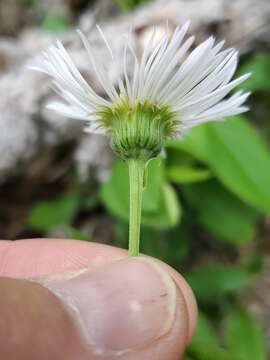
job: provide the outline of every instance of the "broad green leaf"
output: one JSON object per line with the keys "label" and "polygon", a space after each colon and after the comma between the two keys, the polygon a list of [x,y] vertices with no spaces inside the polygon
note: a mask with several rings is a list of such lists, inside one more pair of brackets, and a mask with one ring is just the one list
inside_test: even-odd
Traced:
{"label": "broad green leaf", "polygon": [[181,184],[199,182],[204,181],[208,179],[212,176],[210,171],[206,169],[202,168],[190,167],[192,166],[178,165],[180,166],[169,167],[166,172],[167,178],[171,181],[175,183]]}
{"label": "broad green leaf", "polygon": [[199,313],[197,327],[194,335],[192,341],[187,350],[187,354],[191,356],[195,360],[243,360],[242,358],[238,358],[231,353],[226,350],[219,345],[219,341],[212,324],[205,314]]}
{"label": "broad green leaf", "polygon": [[101,198],[103,202],[109,211],[114,215],[123,220],[128,221],[129,217],[129,191],[128,172],[128,168],[126,163],[122,161],[116,161],[112,169],[112,172],[110,180],[104,183],[101,188]]}
{"label": "broad green leaf", "polygon": [[91,239],[85,234],[79,230],[70,226],[66,226],[68,227],[65,227],[65,232],[68,238],[71,239],[86,241],[91,241]]}
{"label": "broad green leaf", "polygon": [[181,217],[181,206],[174,189],[170,184],[164,182],[161,186],[160,191],[160,199],[159,206],[157,210],[152,212],[145,211],[143,206],[142,219],[142,224],[147,226],[160,229],[164,229],[176,226],[179,222]]}
{"label": "broad green leaf", "polygon": [[196,341],[190,345],[187,351],[188,355],[191,356],[193,360],[246,360],[235,356],[221,347],[210,344],[208,344],[203,341]]}
{"label": "broad green leaf", "polygon": [[179,140],[171,140],[166,142],[165,147],[165,153],[166,167],[175,167],[185,165],[185,166],[194,167],[197,165],[197,160],[192,155],[188,153],[179,146]]}
{"label": "broad green leaf", "polygon": [[188,185],[182,188],[182,190],[184,197],[190,205],[196,211],[198,222],[205,227],[214,235],[219,239],[235,244],[239,244],[244,243],[253,239],[255,234],[257,216],[256,212],[245,204],[231,193],[229,192],[216,181],[210,181],[198,184]]}
{"label": "broad green leaf", "polygon": [[238,71],[238,75],[240,76],[248,72],[252,72],[252,76],[247,80],[241,84],[241,90],[254,91],[263,90],[270,91],[270,58],[269,54],[265,53],[261,53],[253,56],[242,65]]}
{"label": "broad green leaf", "polygon": [[115,1],[123,11],[129,11],[136,7],[136,2],[133,0],[115,0]]}
{"label": "broad green leaf", "polygon": [[182,358],[182,360],[194,360],[194,358],[189,356],[189,355],[185,353]]}
{"label": "broad green leaf", "polygon": [[128,11],[132,10],[138,6],[145,3],[150,0],[115,0],[116,2],[120,7],[123,11]]}
{"label": "broad green leaf", "polygon": [[196,128],[187,136],[185,140],[172,143],[171,146],[176,146],[187,151],[200,160],[208,164],[212,171],[221,182],[229,189],[243,200],[257,208],[259,210],[268,213],[270,212],[270,153],[268,148],[259,135],[248,123],[243,116],[235,116],[222,123],[216,123],[206,124]]}
{"label": "broad green leaf", "polygon": [[251,277],[248,272],[244,269],[236,266],[229,266],[218,264],[210,264],[212,265],[202,266],[198,267],[191,271],[186,277],[188,282],[194,291],[196,296],[198,297],[199,301],[212,303],[217,301],[223,296],[245,287],[250,283]]}
{"label": "broad green leaf", "polygon": [[20,0],[20,2],[21,2],[23,6],[28,7],[33,7],[38,5],[38,0]]}
{"label": "broad green leaf", "polygon": [[88,195],[90,196],[84,196],[86,197],[82,198],[82,202],[81,207],[85,210],[93,210],[98,204],[100,199],[99,198],[98,193],[94,193],[93,191]]}
{"label": "broad green leaf", "polygon": [[267,360],[266,345],[262,330],[258,322],[249,314],[243,310],[236,310],[231,313],[227,319],[225,323],[225,327],[224,331],[225,337],[225,341],[226,345],[230,352],[236,356],[245,360]]}
{"label": "broad green leaf", "polygon": [[145,227],[142,228],[141,235],[141,252],[145,254],[159,259],[167,263],[172,266],[178,266],[182,260],[186,258],[190,250],[191,241],[190,240],[190,231],[185,224],[180,224],[182,225],[169,230],[163,231],[150,229]]}
{"label": "broad green leaf", "polygon": [[192,340],[193,343],[199,342],[203,342],[206,344],[215,345],[213,346],[218,346],[219,341],[212,324],[206,315],[200,312],[199,312],[198,316],[198,320],[196,330]]}
{"label": "broad green leaf", "polygon": [[47,15],[44,19],[42,24],[42,28],[45,30],[52,32],[61,32],[66,31],[71,28],[72,24],[70,20],[67,18],[63,16]]}
{"label": "broad green leaf", "polygon": [[39,230],[47,231],[61,225],[70,225],[77,211],[79,204],[80,199],[78,192],[72,192],[60,196],[56,198],[46,201],[42,201],[33,206],[30,212],[29,217],[29,222],[32,227]]}
{"label": "broad green leaf", "polygon": [[[181,209],[177,196],[174,190],[169,184],[165,182],[164,175],[164,166],[161,159],[155,159],[150,162],[148,166],[148,175],[147,186],[143,193],[142,218],[142,224],[156,228],[165,228],[174,226],[180,221]],[[127,164],[118,160],[112,170],[112,175],[110,180],[102,185],[101,196],[103,202],[109,211],[114,215],[123,220],[128,221],[129,217],[129,195],[128,172]]]}
{"label": "broad green leaf", "polygon": [[[103,184],[101,193],[104,203],[113,214],[122,219],[127,220],[129,219],[129,182],[128,167],[126,163],[120,160],[115,162],[112,171],[111,179],[107,182]],[[149,212],[153,211],[154,212],[158,210],[161,197],[160,190],[161,192],[161,186],[164,180],[164,166],[160,159],[156,159],[149,162],[147,169],[147,186],[143,193],[143,211]]]}
{"label": "broad green leaf", "polygon": [[160,191],[165,178],[164,169],[164,161],[159,158],[153,159],[148,163],[146,170],[146,176],[145,189],[143,193],[143,212],[153,212],[158,210],[161,197]]}
{"label": "broad green leaf", "polygon": [[199,160],[204,163],[209,163],[207,156],[209,151],[208,136],[209,138],[208,131],[208,126],[211,124],[205,124],[194,128],[188,133],[184,139],[176,139],[168,141],[166,145],[169,149],[174,149],[176,154],[176,150],[183,151]]}

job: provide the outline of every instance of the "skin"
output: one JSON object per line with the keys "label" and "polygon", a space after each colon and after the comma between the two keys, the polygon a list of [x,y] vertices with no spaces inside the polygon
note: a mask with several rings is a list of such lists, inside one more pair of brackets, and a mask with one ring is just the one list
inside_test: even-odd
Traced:
{"label": "skin", "polygon": [[[7,241],[0,241],[0,307],[1,311],[0,324],[0,341],[1,357],[7,360],[32,360],[37,359],[64,360],[89,360],[108,359],[133,360],[137,359],[146,360],[179,360],[190,340],[196,325],[197,311],[196,302],[192,292],[182,276],[167,265],[156,260],[154,261],[169,274],[177,286],[175,318],[168,332],[149,344],[143,346],[132,352],[105,357],[97,354],[82,334],[76,318],[53,292],[44,286],[44,280],[49,276],[76,269],[87,268],[91,273],[104,268],[109,269],[116,261],[127,259],[127,254],[125,250],[94,243],[89,243],[71,240],[43,239],[31,239],[33,240]],[[117,323],[111,325],[117,332]]]}

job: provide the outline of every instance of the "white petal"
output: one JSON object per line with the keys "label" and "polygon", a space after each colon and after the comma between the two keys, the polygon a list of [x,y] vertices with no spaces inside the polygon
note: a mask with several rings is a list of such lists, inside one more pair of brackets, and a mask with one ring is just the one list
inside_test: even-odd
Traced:
{"label": "white petal", "polygon": [[[148,100],[160,106],[165,105],[170,107],[182,123],[177,128],[177,132],[182,135],[191,127],[209,121],[221,120],[225,117],[243,112],[248,109],[244,104],[249,94],[238,92],[224,100],[231,90],[247,79],[250,73],[231,81],[237,66],[238,55],[234,49],[221,50],[224,45],[224,41],[215,44],[215,40],[212,36],[198,46],[187,56],[189,50],[194,40],[193,36],[184,41],[189,25],[188,21],[184,26],[176,28],[170,39],[168,23],[167,31],[159,42],[155,45],[155,28],[139,60],[130,41],[130,35],[126,36],[126,41],[123,51],[123,78],[119,77],[118,82],[119,92],[106,74],[104,63],[98,58],[85,35],[78,31],[81,39],[85,47],[91,64],[100,83],[110,100],[106,100],[96,93],[79,72],[62,44],[58,41],[55,46],[51,46],[31,68],[50,75],[55,91],[68,103],[52,103],[48,107],[66,116],[89,121],[85,131],[106,133],[107,131],[100,126],[98,115],[103,106],[110,106],[118,103],[121,99],[120,94],[126,96],[131,104],[141,101]],[[113,51],[104,33],[97,24],[97,29],[107,48],[112,61],[114,61]]]}
{"label": "white petal", "polygon": [[213,92],[209,94],[203,96],[197,99],[196,101],[189,103],[182,107],[177,110],[185,116],[187,116],[193,113],[198,113],[214,105],[215,104],[227,95],[231,90],[244,81],[251,75],[249,74],[245,74],[226,85],[219,88]]}
{"label": "white petal", "polygon": [[80,109],[73,106],[67,105],[63,103],[59,102],[53,102],[51,103],[50,103],[46,106],[47,108],[56,112],[60,114],[70,118],[89,121],[90,116],[87,113]]}
{"label": "white petal", "polygon": [[[227,100],[225,100],[214,106],[206,111],[202,112],[200,115],[196,116],[196,121],[199,120],[205,120],[218,119],[223,118],[229,114],[235,113],[234,114],[238,113],[238,111],[241,105],[246,101],[250,94],[251,93],[246,93],[240,96],[233,96]],[[192,123],[192,119],[190,122]]]}
{"label": "white petal", "polygon": [[106,46],[109,52],[112,59],[113,61],[114,59],[113,52],[104,33],[100,27],[98,26],[100,25],[96,25],[96,27],[98,30],[102,38],[103,39]]}
{"label": "white petal", "polygon": [[179,108],[184,105],[193,101],[194,101],[202,96],[210,93],[221,85],[225,85],[231,78],[235,70],[237,62],[237,53],[229,53],[221,63],[207,76],[189,92],[181,97],[179,101],[176,99],[174,104],[175,108]]}
{"label": "white petal", "polygon": [[100,60],[98,62],[94,55],[94,52],[89,42],[84,34],[79,30],[77,30],[78,33],[87,51],[88,57],[98,78],[100,83],[105,91],[112,101],[114,101],[118,98],[115,88],[112,84],[110,80],[106,77],[104,69]]}
{"label": "white petal", "polygon": [[91,122],[85,127],[84,131],[87,133],[104,134],[106,134],[106,130],[99,125],[98,122]]}

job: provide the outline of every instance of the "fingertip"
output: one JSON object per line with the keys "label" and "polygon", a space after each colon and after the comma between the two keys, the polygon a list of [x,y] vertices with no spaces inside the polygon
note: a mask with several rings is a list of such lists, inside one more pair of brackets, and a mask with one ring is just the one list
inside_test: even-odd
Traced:
{"label": "fingertip", "polygon": [[53,292],[61,300],[72,316],[88,346],[93,357],[99,359],[106,355],[112,359],[118,359],[121,353],[123,360],[132,360],[137,359],[148,360],[179,359],[187,345],[189,337],[189,316],[187,304],[183,291],[183,286],[179,287],[175,280],[168,270],[162,263],[147,257],[140,257],[132,258],[126,257],[118,261],[113,261],[108,264],[93,271],[86,269],[77,273],[69,274],[51,278],[40,282]]}
{"label": "fingertip", "polygon": [[[115,248],[110,246],[93,243],[74,240],[50,239],[33,239],[31,240],[21,240],[13,242],[6,241],[0,242],[0,275],[4,276],[31,278],[49,274],[61,273],[67,271],[86,268],[91,272],[102,270],[106,266],[109,270],[108,272],[110,281],[115,282],[115,286],[120,286],[118,283],[119,277],[111,275],[111,266],[114,267],[118,260],[128,261],[128,256],[126,250]],[[150,346],[142,350],[140,358],[150,360],[164,359],[164,356],[170,355],[169,359],[179,359],[185,348],[190,341],[196,327],[197,315],[197,307],[195,298],[191,289],[182,276],[168,265],[158,260],[149,257],[141,256],[141,258],[159,266],[173,281],[176,286],[177,297],[176,302],[175,318],[170,331],[163,335]],[[138,288],[145,289],[144,282],[144,274],[138,280]],[[127,274],[127,278],[126,283],[136,280]],[[137,359],[130,356],[122,358],[130,360]],[[138,308],[135,302],[134,309]],[[86,283],[85,288],[90,287]]]}
{"label": "fingertip", "polygon": [[68,270],[74,270],[87,266],[90,270],[126,256],[126,251],[111,246],[77,240],[61,239],[54,239],[38,238],[36,239],[27,239],[12,241],[0,241],[0,276],[5,276],[17,278],[29,278],[62,272]]}
{"label": "fingertip", "polygon": [[184,278],[179,274],[176,274],[178,275],[174,278],[176,282],[178,287],[182,293],[185,301],[188,315],[188,344],[189,344],[194,334],[196,327],[197,324],[198,308],[195,296],[191,288]]}
{"label": "fingertip", "polygon": [[182,295],[186,305],[186,309],[188,316],[188,338],[187,342],[188,344],[191,340],[196,328],[197,322],[198,312],[198,308],[196,299],[194,294],[190,286],[182,275],[170,266],[167,264],[155,259],[155,261],[159,262],[161,266],[163,266],[166,270],[171,275],[175,282],[181,295]]}

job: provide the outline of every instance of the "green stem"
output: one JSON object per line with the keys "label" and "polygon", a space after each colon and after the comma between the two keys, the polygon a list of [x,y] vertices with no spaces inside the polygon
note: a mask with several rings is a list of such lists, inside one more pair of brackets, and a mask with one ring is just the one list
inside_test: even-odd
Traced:
{"label": "green stem", "polygon": [[140,229],[141,219],[142,197],[145,167],[146,163],[144,160],[138,159],[128,159],[129,171],[129,175],[130,197],[130,201],[129,208],[130,206],[129,223],[129,256],[139,256]]}

